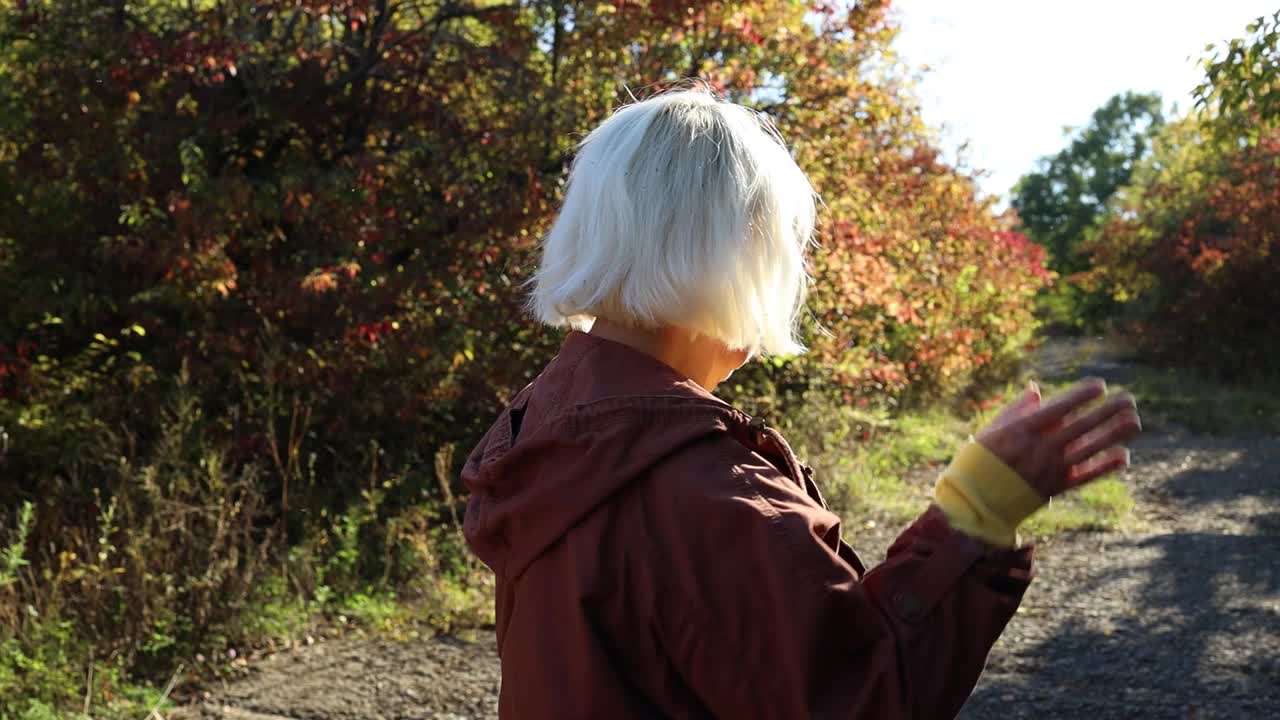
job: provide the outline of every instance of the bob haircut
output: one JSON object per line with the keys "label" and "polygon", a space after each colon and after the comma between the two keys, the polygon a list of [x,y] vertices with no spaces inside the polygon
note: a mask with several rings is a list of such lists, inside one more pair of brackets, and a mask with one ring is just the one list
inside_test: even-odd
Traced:
{"label": "bob haircut", "polygon": [[541,266],[532,280],[531,312],[546,324],[588,330],[597,317],[648,330],[672,324],[721,341],[730,348],[768,356],[803,352],[796,330],[809,279],[805,267],[805,251],[812,238],[816,200],[811,184],[792,158],[775,127],[764,115],[721,99],[705,88],[668,92],[621,108],[582,140],[571,169],[566,197],[556,222],[543,242]]}

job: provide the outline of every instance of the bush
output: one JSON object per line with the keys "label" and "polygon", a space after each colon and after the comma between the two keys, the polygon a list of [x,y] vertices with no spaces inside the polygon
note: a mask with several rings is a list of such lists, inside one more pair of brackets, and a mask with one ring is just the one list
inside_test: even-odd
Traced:
{"label": "bush", "polygon": [[1280,225],[1280,132],[1272,131],[1255,144],[1228,154],[1212,153],[1199,158],[1189,175],[1155,180],[1135,193],[1142,208],[1138,216],[1112,218],[1094,247],[1095,276],[1135,310],[1134,334],[1146,350],[1203,366],[1222,376],[1240,378],[1275,371],[1274,359],[1280,350],[1280,320],[1274,310],[1280,306],[1280,287],[1274,282],[1280,271],[1280,244],[1274,232]]}
{"label": "bush", "polygon": [[1207,72],[1199,111],[1165,128],[1157,135],[1154,155],[1134,172],[1134,182],[1120,193],[1097,237],[1089,245],[1094,268],[1088,278],[1126,306],[1134,336],[1146,350],[1198,364],[1217,375],[1236,378],[1275,374],[1274,358],[1280,350],[1280,287],[1274,280],[1280,272],[1280,242],[1275,234],[1280,222],[1280,107],[1275,96],[1280,48],[1280,14],[1251,24],[1252,39],[1229,42],[1226,57],[1206,61]]}
{"label": "bush", "polygon": [[[155,703],[154,690],[134,687],[127,680],[139,676],[160,681],[199,653],[294,639],[323,619],[348,616],[369,627],[391,627],[390,602],[405,602],[409,618],[443,630],[463,624],[492,623],[491,581],[465,553],[459,520],[433,498],[399,510],[387,507],[386,498],[403,487],[405,474],[371,465],[365,475],[366,488],[343,512],[302,518],[298,540],[283,544],[283,516],[266,510],[271,501],[262,493],[261,472],[255,465],[230,466],[202,433],[209,420],[184,390],[163,414],[163,430],[149,456],[139,457],[132,438],[103,436],[102,445],[84,448],[84,468],[115,471],[103,488],[93,488],[92,516],[77,518],[78,504],[27,501],[21,508],[0,557],[0,647],[0,716],[20,715],[30,698],[59,708],[84,698],[84,668],[92,666],[97,678],[91,692],[105,692],[104,713],[134,714],[133,701]],[[75,498],[76,477],[46,487],[49,498]],[[28,559],[33,537],[42,537],[43,552]],[[214,662],[203,670],[217,673],[226,669]]]}

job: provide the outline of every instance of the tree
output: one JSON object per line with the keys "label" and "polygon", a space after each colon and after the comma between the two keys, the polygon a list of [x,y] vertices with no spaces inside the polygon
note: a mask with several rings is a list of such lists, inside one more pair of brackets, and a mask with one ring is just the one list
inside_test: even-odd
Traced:
{"label": "tree", "polygon": [[1113,97],[1094,112],[1088,125],[1058,154],[1041,159],[1039,169],[1022,177],[1014,187],[1012,203],[1029,237],[1050,252],[1050,267],[1064,276],[1087,268],[1087,260],[1075,251],[1103,212],[1112,194],[1128,182],[1135,164],[1149,152],[1151,140],[1163,123],[1160,97],[1155,94],[1124,93]]}

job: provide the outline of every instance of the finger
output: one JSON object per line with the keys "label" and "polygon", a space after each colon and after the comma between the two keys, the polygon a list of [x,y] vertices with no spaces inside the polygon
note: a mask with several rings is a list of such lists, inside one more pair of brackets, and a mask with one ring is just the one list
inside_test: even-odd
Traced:
{"label": "finger", "polygon": [[1005,407],[997,417],[990,423],[995,426],[1002,426],[1022,416],[1039,405],[1041,398],[1040,387],[1033,381],[1029,381],[1027,386],[1018,400]]}
{"label": "finger", "polygon": [[1128,467],[1131,462],[1131,455],[1127,448],[1115,447],[1097,455],[1085,463],[1073,466],[1070,471],[1067,482],[1067,489],[1081,486],[1111,473]]}
{"label": "finger", "polygon": [[1105,382],[1097,378],[1090,378],[1078,383],[1063,393],[1053,398],[1025,417],[1025,422],[1028,429],[1036,431],[1043,430],[1061,421],[1070,413],[1085,404],[1092,401],[1105,394],[1106,387]]}
{"label": "finger", "polygon": [[1072,419],[1067,420],[1061,428],[1054,431],[1050,437],[1050,441],[1062,447],[1098,428],[1108,421],[1117,414],[1126,411],[1132,411],[1136,413],[1136,401],[1133,396],[1127,393],[1122,393],[1109,398],[1096,407]]}
{"label": "finger", "polygon": [[1140,420],[1135,410],[1129,409],[1115,415],[1103,425],[1070,444],[1065,449],[1064,461],[1069,465],[1080,463],[1113,446],[1122,445],[1137,436],[1141,429]]}

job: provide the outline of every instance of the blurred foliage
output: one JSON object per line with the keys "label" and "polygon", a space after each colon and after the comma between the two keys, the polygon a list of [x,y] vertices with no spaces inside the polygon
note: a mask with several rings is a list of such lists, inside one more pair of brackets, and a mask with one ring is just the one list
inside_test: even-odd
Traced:
{"label": "blurred foliage", "polygon": [[1273,89],[1280,84],[1280,15],[1252,22],[1248,37],[1227,42],[1225,58],[1216,54],[1205,60],[1206,80],[1199,88],[1199,110],[1164,127],[1156,137],[1152,155],[1136,167],[1131,183],[1116,194],[1096,236],[1085,245],[1093,266],[1085,280],[1124,305],[1132,337],[1146,350],[1200,366],[1201,372],[1232,380],[1276,376],[1280,339],[1280,238],[1280,109]]}
{"label": "blurred foliage", "polygon": [[[551,357],[559,337],[522,319],[523,283],[557,206],[575,141],[621,103],[692,76],[774,118],[825,200],[807,357],[756,363],[735,375],[732,399],[779,418],[800,417],[813,397],[870,417],[968,390],[1006,375],[1034,330],[1030,299],[1048,281],[1043,252],[994,215],[968,175],[942,162],[891,51],[887,2],[618,0],[611,2],[412,0],[22,0],[0,8],[0,429],[0,517],[32,508],[20,534],[5,523],[0,610],[0,714],[19,715],[39,682],[39,702],[63,708],[83,697],[82,668],[102,665],[98,678],[160,677],[201,651],[298,631],[312,612],[385,625],[390,597],[420,601],[433,628],[485,620],[486,582],[457,539],[456,467],[496,412]],[[816,416],[794,432],[822,435],[832,422]]]}

